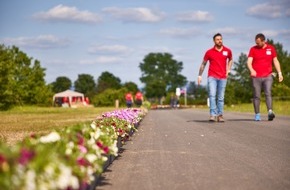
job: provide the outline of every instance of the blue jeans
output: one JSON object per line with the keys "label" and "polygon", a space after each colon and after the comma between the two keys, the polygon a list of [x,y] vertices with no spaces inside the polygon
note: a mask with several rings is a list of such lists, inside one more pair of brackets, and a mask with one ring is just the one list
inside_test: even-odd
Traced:
{"label": "blue jeans", "polygon": [[211,77],[208,77],[208,91],[210,106],[210,115],[212,116],[223,115],[224,103],[224,96],[226,87],[227,79],[219,79]]}

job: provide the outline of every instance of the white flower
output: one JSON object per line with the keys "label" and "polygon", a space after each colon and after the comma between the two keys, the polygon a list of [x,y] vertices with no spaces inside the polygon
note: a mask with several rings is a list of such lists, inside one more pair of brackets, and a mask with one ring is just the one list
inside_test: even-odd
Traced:
{"label": "white flower", "polygon": [[97,156],[94,154],[87,154],[86,157],[90,163],[96,162],[94,161],[97,160]]}
{"label": "white flower", "polygon": [[72,173],[71,168],[68,167],[62,164],[59,165],[60,173],[58,179],[56,181],[58,189],[65,189],[70,186],[73,186],[73,189],[77,189],[79,188],[79,184],[74,180],[77,180],[75,176],[72,175]]}
{"label": "white flower", "polygon": [[46,143],[55,142],[60,140],[60,135],[56,132],[51,132],[51,133],[45,136],[40,137],[39,140],[41,143]]}
{"label": "white flower", "polygon": [[98,139],[99,138],[101,134],[101,130],[98,128],[97,128],[94,134],[94,139]]}
{"label": "white flower", "polygon": [[71,155],[72,153],[72,149],[71,148],[67,148],[65,152],[66,155]]}
{"label": "white flower", "polygon": [[35,171],[32,170],[28,170],[26,173],[25,178],[25,187],[24,189],[34,190],[38,189],[36,187],[35,181],[36,183],[36,176]]}
{"label": "white flower", "polygon": [[91,126],[91,128],[95,130],[96,129],[96,125],[95,121],[93,121],[90,126]]}

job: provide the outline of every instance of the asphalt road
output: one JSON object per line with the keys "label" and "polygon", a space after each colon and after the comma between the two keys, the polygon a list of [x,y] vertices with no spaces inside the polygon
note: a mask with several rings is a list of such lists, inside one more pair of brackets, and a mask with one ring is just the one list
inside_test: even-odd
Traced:
{"label": "asphalt road", "polygon": [[124,150],[102,175],[96,190],[202,190],[275,190],[290,189],[290,117],[277,116],[273,121],[267,121],[266,115],[262,115],[262,121],[258,122],[253,121],[253,114],[237,113],[225,113],[226,123],[212,123],[208,122],[208,110],[203,110],[184,109],[182,110],[151,110],[146,116],[142,122],[138,130],[128,142],[123,146]]}

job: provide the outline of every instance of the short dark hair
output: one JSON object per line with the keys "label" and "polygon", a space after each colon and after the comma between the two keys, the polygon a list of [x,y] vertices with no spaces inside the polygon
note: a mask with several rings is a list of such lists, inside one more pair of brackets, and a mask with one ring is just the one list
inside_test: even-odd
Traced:
{"label": "short dark hair", "polygon": [[221,37],[223,36],[219,33],[216,33],[213,37],[213,39],[214,41],[217,36],[221,36]]}
{"label": "short dark hair", "polygon": [[263,41],[265,41],[265,35],[261,33],[259,33],[255,36],[255,40],[257,40],[259,38]]}

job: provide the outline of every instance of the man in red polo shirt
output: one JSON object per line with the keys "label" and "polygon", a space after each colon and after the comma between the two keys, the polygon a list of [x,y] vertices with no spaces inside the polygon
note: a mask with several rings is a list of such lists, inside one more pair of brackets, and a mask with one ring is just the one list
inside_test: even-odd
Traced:
{"label": "man in red polo shirt", "polygon": [[258,33],[255,38],[256,45],[250,48],[248,56],[247,66],[250,71],[250,74],[252,78],[253,92],[253,102],[255,114],[255,121],[261,121],[260,112],[260,102],[261,90],[263,90],[265,94],[266,98],[266,103],[268,111],[268,120],[271,121],[276,117],[272,109],[272,98],[271,91],[273,82],[272,69],[272,63],[273,63],[278,73],[279,82],[283,82],[283,78],[281,70],[279,61],[278,61],[276,52],[275,48],[271,45],[266,43],[265,37],[262,33]]}
{"label": "man in red polo shirt", "polygon": [[131,93],[132,92],[128,92],[127,94],[126,92],[125,98],[127,107],[130,108],[132,107],[134,100],[133,102],[133,97]]}
{"label": "man in red polo shirt", "polygon": [[208,61],[210,63],[208,71],[208,91],[210,106],[210,116],[209,121],[215,121],[224,122],[223,114],[224,106],[224,97],[227,80],[228,72],[229,74],[232,64],[233,60],[232,55],[232,51],[228,48],[223,45],[222,36],[219,32],[213,36],[214,47],[206,51],[202,62],[199,71],[198,82],[198,86],[201,82],[202,78],[202,74]]}
{"label": "man in red polo shirt", "polygon": [[139,107],[142,105],[143,101],[143,94],[139,91],[138,91],[135,96],[135,102],[138,108]]}

